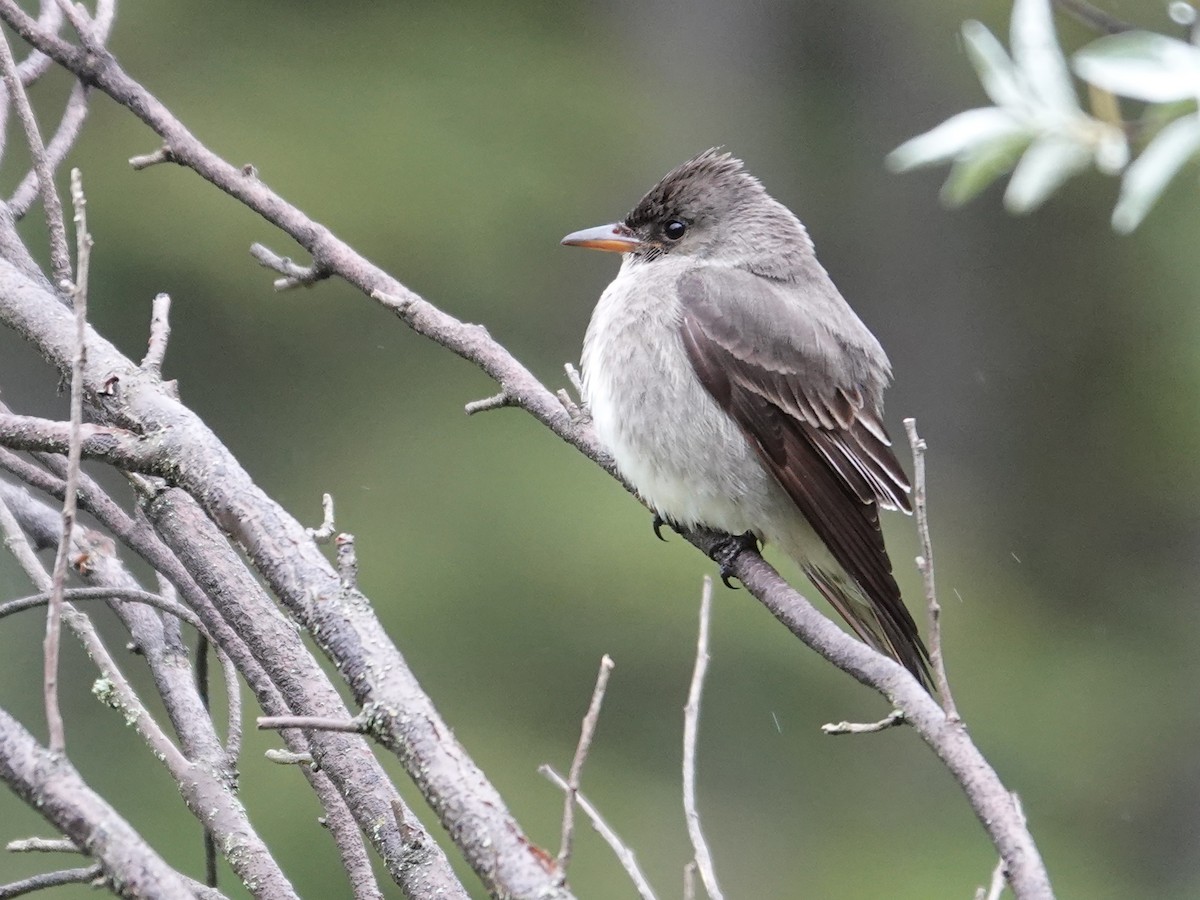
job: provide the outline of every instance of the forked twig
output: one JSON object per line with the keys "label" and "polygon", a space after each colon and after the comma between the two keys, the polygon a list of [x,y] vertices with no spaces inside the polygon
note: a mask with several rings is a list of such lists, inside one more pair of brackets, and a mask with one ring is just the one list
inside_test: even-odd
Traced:
{"label": "forked twig", "polygon": [[574,807],[579,790],[582,771],[595,731],[610,674],[614,664],[611,658],[606,654],[602,659],[589,706],[582,722],[580,736],[569,772],[563,810],[560,850],[557,857],[558,863],[564,874],[570,861],[574,828]]}
{"label": "forked twig", "polygon": [[[657,900],[655,893],[637,863],[635,853],[626,845],[583,793],[576,791],[575,801],[588,818],[593,827],[608,844],[633,882],[642,900]],[[570,789],[568,783],[549,765],[543,764],[537,771],[566,793]]]}

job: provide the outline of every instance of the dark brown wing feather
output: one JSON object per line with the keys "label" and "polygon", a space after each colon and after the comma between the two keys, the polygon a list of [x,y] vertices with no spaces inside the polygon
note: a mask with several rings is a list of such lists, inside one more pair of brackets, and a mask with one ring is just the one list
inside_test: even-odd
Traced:
{"label": "dark brown wing feather", "polygon": [[[678,285],[684,310],[680,333],[690,361],[705,388],[742,429],[764,462],[871,605],[870,611],[839,587],[836,576],[808,567],[805,573],[864,641],[894,657],[928,685],[927,652],[895,582],[879,525],[878,505],[909,510],[907,479],[893,453],[879,416],[878,399],[887,376],[886,363],[872,358],[868,347],[848,346],[814,324],[793,293],[801,286],[779,283],[741,270],[708,268],[702,274],[684,275]],[[833,312],[850,317],[849,336],[866,331],[838,297]],[[834,290],[827,280],[818,288]]]}

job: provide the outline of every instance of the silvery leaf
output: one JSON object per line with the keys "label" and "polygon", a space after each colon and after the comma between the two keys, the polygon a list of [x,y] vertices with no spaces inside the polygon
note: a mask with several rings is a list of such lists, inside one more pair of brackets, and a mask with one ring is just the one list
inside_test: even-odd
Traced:
{"label": "silvery leaf", "polygon": [[963,23],[962,33],[967,54],[987,95],[999,106],[1018,108],[1026,102],[1025,94],[1019,82],[1014,65],[998,39],[980,22],[972,20]]}
{"label": "silvery leaf", "polygon": [[1047,106],[1058,111],[1079,111],[1079,103],[1065,59],[1059,46],[1053,24],[1049,0],[1015,0],[1010,28],[1010,43],[1013,60],[1029,90]]}
{"label": "silvery leaf", "polygon": [[1134,31],[1101,38],[1078,51],[1073,58],[1074,69],[1081,78],[1112,93],[1149,102],[1169,102],[1196,98],[1200,93],[1200,49],[1185,42],[1154,33]]}
{"label": "silvery leaf", "polygon": [[1090,147],[1068,137],[1060,135],[1049,135],[1038,139],[1033,142],[1017,164],[1005,194],[1004,201],[1006,208],[1014,214],[1027,213],[1038,207],[1046,199],[1066,180],[1086,167],[1092,159]]}
{"label": "silvery leaf", "polygon": [[963,153],[998,140],[1010,140],[1014,137],[1025,134],[1025,128],[1009,113],[994,106],[967,110],[954,116],[927,132],[910,139],[892,151],[885,160],[893,171],[901,171],[948,162]]}
{"label": "silvery leaf", "polygon": [[1163,128],[1130,166],[1124,176],[1118,201],[1112,217],[1113,229],[1121,233],[1129,233],[1137,227],[1179,169],[1200,151],[1200,116],[1192,115],[1175,120]]}

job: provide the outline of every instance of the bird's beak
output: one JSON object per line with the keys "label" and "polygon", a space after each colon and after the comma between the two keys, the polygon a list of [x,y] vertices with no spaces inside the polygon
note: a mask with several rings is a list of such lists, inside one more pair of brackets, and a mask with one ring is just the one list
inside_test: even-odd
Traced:
{"label": "bird's beak", "polygon": [[562,239],[561,244],[620,253],[629,253],[640,247],[640,242],[629,228],[622,223],[614,223],[571,233]]}

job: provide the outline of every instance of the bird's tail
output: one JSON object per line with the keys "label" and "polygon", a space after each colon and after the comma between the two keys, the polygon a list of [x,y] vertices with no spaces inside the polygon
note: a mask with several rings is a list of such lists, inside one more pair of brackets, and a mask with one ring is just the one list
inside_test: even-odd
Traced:
{"label": "bird's tail", "polygon": [[802,566],[806,576],[863,641],[875,649],[893,658],[911,672],[926,689],[932,693],[933,686],[929,655],[911,615],[900,599],[897,588],[895,602],[883,604],[870,602],[858,584],[843,574],[831,572],[810,564]]}

